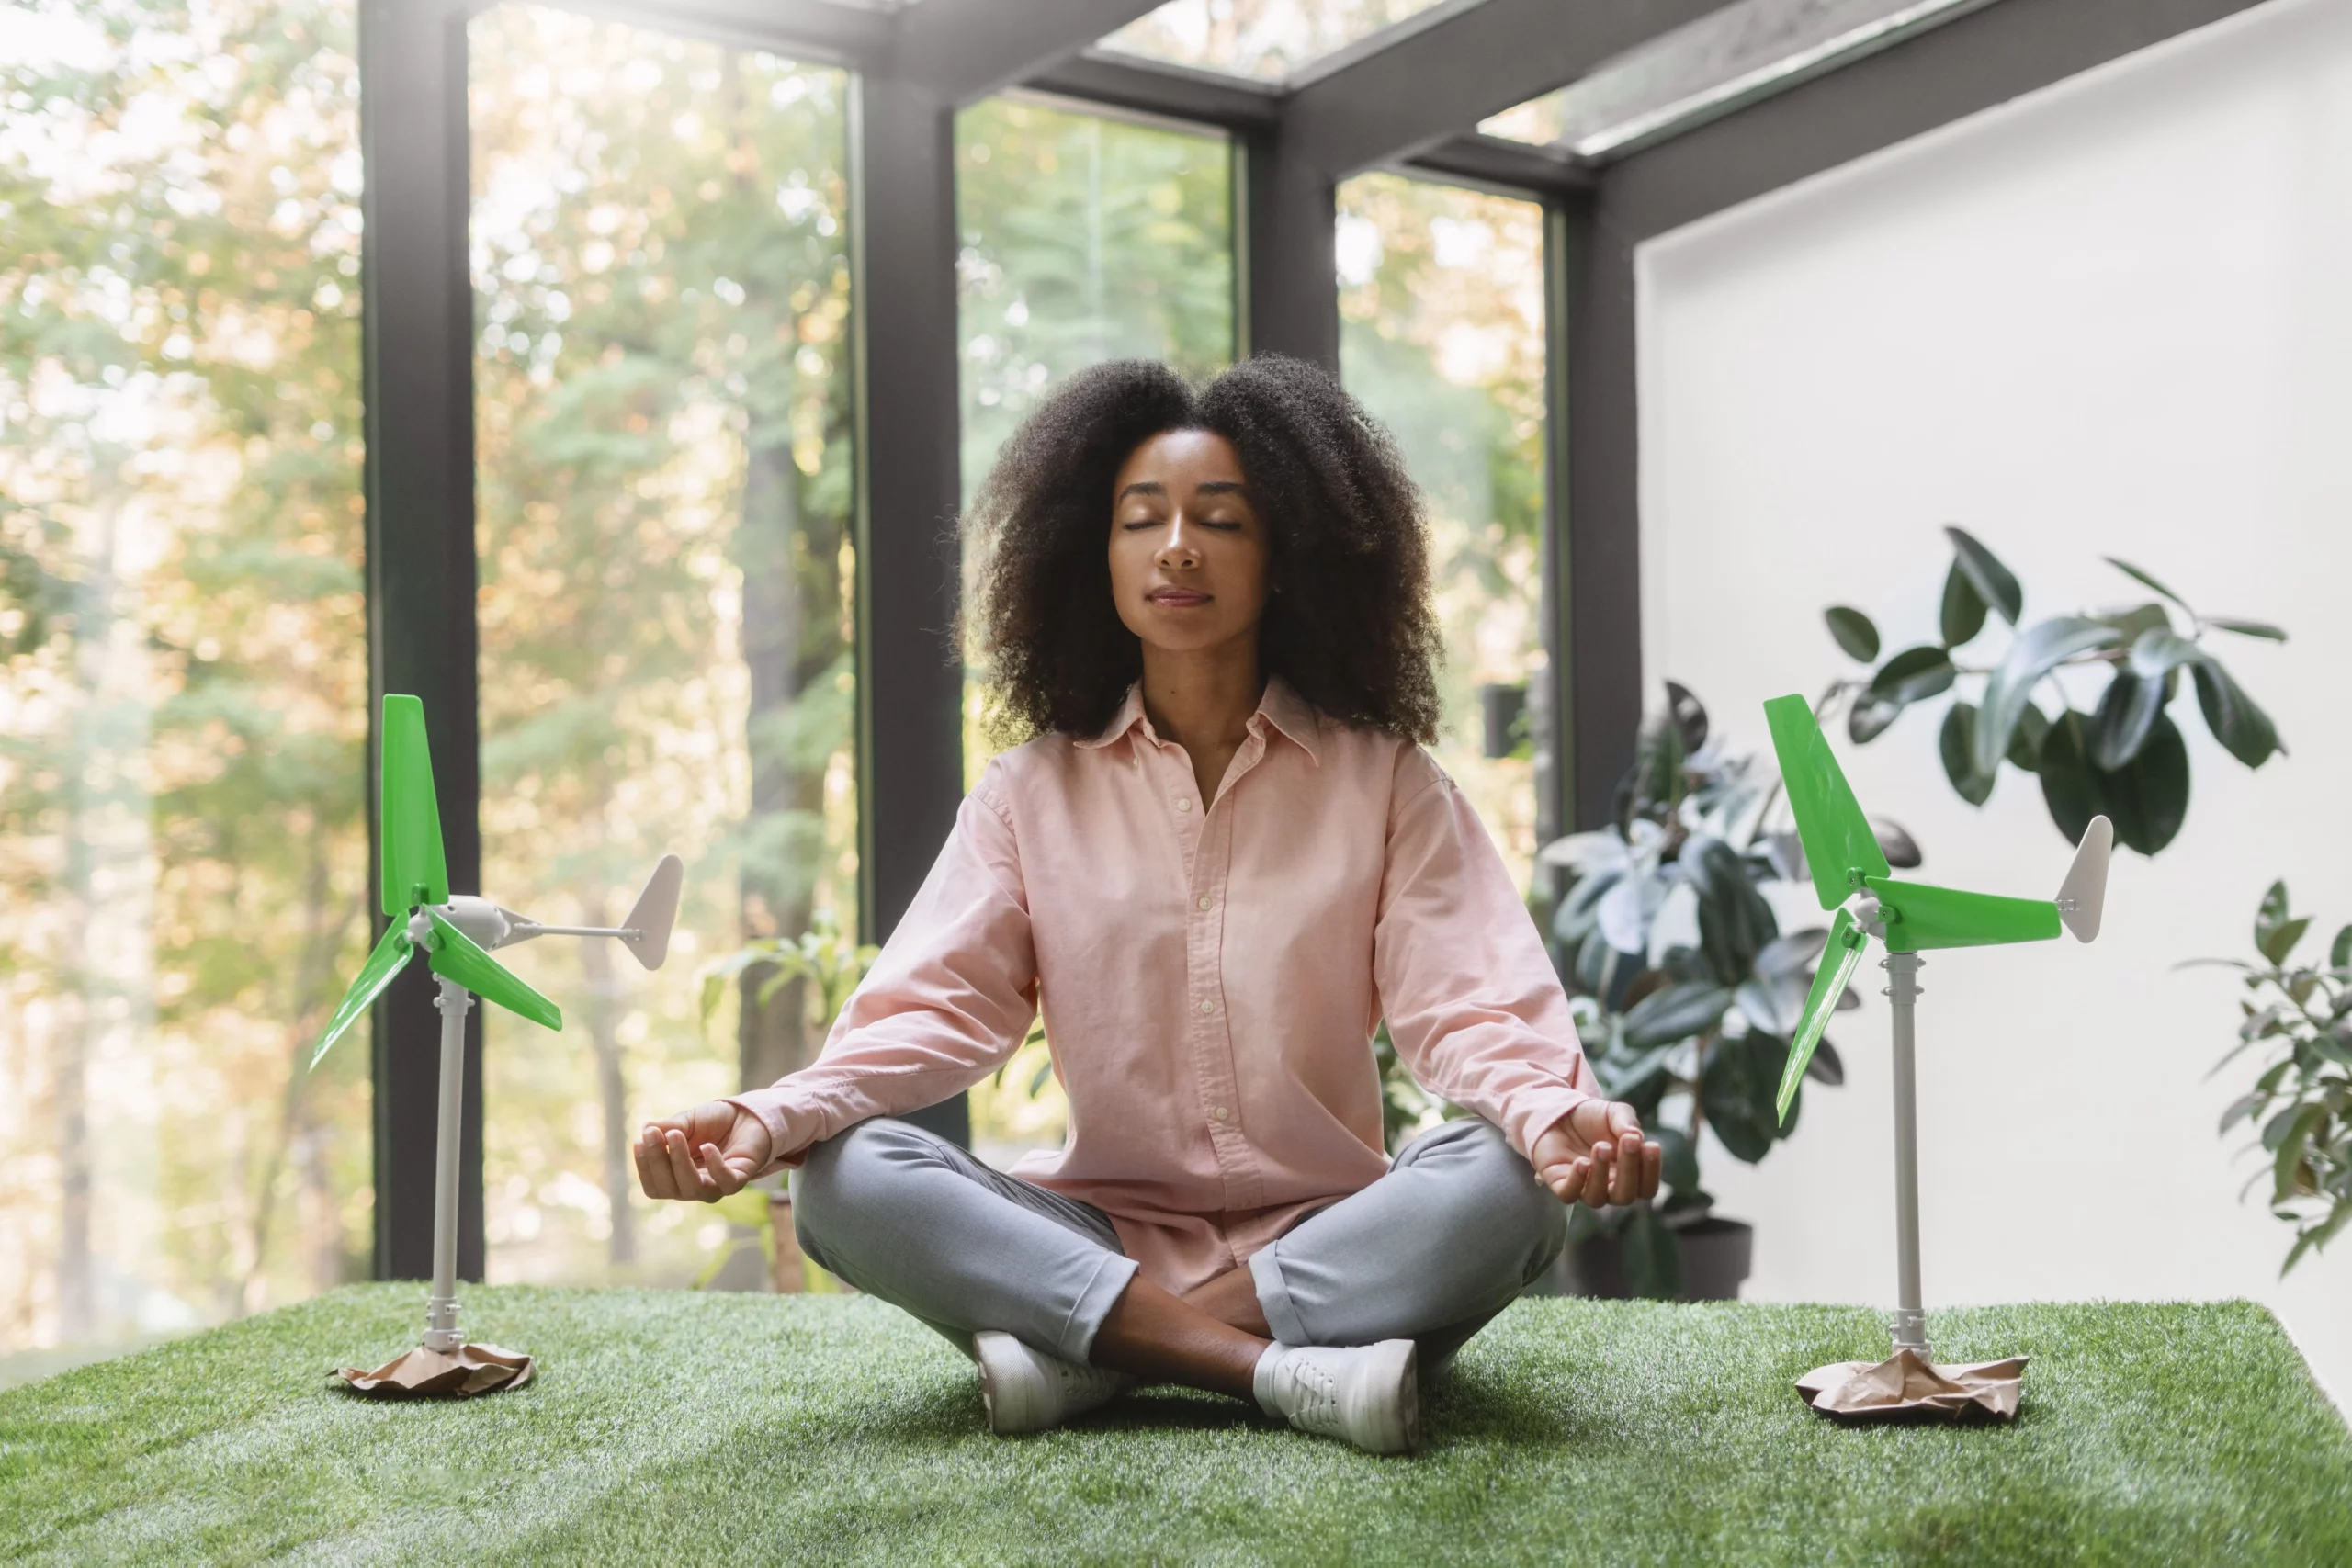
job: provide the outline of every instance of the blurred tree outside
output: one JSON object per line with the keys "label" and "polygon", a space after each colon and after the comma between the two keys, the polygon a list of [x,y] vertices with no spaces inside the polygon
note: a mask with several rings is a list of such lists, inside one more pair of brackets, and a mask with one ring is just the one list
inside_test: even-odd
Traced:
{"label": "blurred tree outside", "polygon": [[[1000,446],[1033,408],[1070,373],[1112,358],[1162,359],[1190,376],[1207,376],[1231,363],[1236,349],[1233,148],[1223,135],[1080,110],[1017,94],[986,100],[958,115],[956,136],[962,481],[967,499],[985,477]],[[1039,1033],[998,1074],[971,1091],[974,1140],[991,1158],[1005,1159],[1025,1148],[1059,1145],[1067,1108]],[[982,671],[967,663],[964,754],[967,785],[976,781],[995,750],[986,727]]]}
{"label": "blurred tree outside", "polygon": [[567,1010],[572,1027],[560,1036],[501,1016],[487,1026],[485,1171],[492,1279],[685,1283],[725,1229],[702,1210],[640,1202],[627,1145],[643,1118],[782,1076],[814,1058],[818,999],[796,981],[758,1000],[772,964],[740,976],[732,1049],[708,1043],[697,1016],[700,962],[752,938],[798,936],[820,909],[855,928],[851,412],[844,73],[537,6],[507,4],[470,23],[486,891],[541,919],[612,924],[664,850],[687,860],[685,898],[667,968],[647,976],[606,942],[542,938],[515,963]]}
{"label": "blurred tree outside", "polygon": [[34,0],[0,13],[0,1354],[173,1331],[295,1300],[366,1271],[370,1229],[368,1066],[357,1050],[307,1076],[305,1051],[368,946],[358,292],[360,213],[353,6],[341,0]]}
{"label": "blurred tree outside", "polygon": [[1447,649],[1439,682],[1446,728],[1434,754],[1472,802],[1524,891],[1537,850],[1534,765],[1528,756],[1487,757],[1480,686],[1526,684],[1546,665],[1540,604],[1544,525],[1545,369],[1544,221],[1539,204],[1375,173],[1340,186],[1338,232],[1343,381],[1396,438],[1429,507],[1436,598]]}

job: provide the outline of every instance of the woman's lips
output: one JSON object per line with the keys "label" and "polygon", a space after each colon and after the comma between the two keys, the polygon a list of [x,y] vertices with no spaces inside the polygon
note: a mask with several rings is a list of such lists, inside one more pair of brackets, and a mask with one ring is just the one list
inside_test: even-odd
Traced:
{"label": "woman's lips", "polygon": [[1211,596],[1195,592],[1164,587],[1147,595],[1148,602],[1166,607],[1189,607],[1207,603]]}

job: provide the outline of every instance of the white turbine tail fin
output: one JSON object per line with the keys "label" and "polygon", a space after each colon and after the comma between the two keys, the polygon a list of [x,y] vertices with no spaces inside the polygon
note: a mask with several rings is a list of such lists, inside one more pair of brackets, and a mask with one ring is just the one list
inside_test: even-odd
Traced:
{"label": "white turbine tail fin", "polygon": [[623,924],[632,933],[620,939],[645,969],[655,970],[664,963],[679,905],[684,875],[683,861],[673,853],[662,856]]}
{"label": "white turbine tail fin", "polygon": [[2064,925],[2078,941],[2088,943],[2098,936],[2114,834],[2111,822],[2104,815],[2094,817],[2086,829],[2072,864],[2055,900]]}

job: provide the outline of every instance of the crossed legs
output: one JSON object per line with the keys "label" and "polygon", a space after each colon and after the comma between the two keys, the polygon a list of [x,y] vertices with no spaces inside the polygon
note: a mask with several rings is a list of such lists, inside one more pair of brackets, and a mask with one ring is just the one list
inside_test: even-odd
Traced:
{"label": "crossed legs", "polygon": [[1564,1241],[1565,1211],[1491,1124],[1465,1118],[1426,1133],[1398,1156],[1387,1177],[1317,1213],[1240,1267],[1180,1297],[1141,1278],[1101,1211],[991,1169],[954,1145],[899,1122],[876,1120],[815,1146],[794,1183],[796,1222],[807,1254],[860,1289],[902,1307],[970,1351],[974,1333],[1001,1330],[1060,1359],[1250,1399],[1252,1372],[1269,1344],[1359,1346],[1399,1337],[1419,1340],[1425,1370],[1438,1365],[1551,1264]]}

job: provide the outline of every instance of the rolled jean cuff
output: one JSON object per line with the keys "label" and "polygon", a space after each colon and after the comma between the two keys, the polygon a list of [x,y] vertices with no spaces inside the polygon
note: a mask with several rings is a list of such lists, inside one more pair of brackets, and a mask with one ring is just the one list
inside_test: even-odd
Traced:
{"label": "rolled jean cuff", "polygon": [[1057,1337],[1057,1352],[1064,1360],[1087,1365],[1091,1345],[1105,1318],[1138,1270],[1136,1261],[1123,1255],[1105,1252],[1089,1280],[1080,1290]]}
{"label": "rolled jean cuff", "polygon": [[1304,1346],[1314,1342],[1293,1300],[1283,1278],[1276,1254],[1280,1240],[1255,1252],[1248,1261],[1259,1303],[1275,1340],[1286,1346]]}

